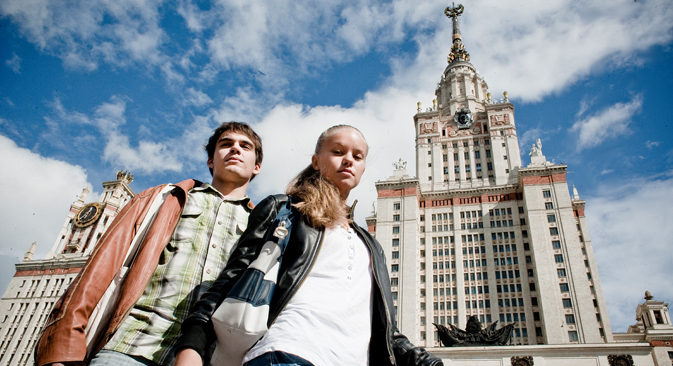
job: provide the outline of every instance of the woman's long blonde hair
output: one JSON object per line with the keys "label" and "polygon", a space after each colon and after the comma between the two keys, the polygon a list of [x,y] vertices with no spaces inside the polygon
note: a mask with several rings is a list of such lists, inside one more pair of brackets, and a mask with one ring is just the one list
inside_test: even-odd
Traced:
{"label": "woman's long blonde hair", "polygon": [[[311,163],[305,169],[301,171],[289,185],[285,193],[292,197],[294,205],[306,218],[309,224],[315,228],[331,227],[337,222],[352,221],[347,216],[347,207],[341,198],[338,188],[331,182],[322,176],[321,172],[313,168]],[[338,131],[345,128],[349,128],[358,132],[365,141],[363,134],[357,128],[347,125],[337,125],[331,127],[323,132],[319,137],[316,144],[314,154],[319,154],[326,140],[332,135]]]}

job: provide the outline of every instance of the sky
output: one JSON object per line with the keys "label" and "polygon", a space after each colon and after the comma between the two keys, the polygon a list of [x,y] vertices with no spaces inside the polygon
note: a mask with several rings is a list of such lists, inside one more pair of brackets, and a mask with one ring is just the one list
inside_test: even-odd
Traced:
{"label": "sky", "polygon": [[[136,177],[131,186],[137,193],[154,185],[191,178],[210,181],[203,144],[218,123],[233,120],[249,122],[264,140],[265,157],[260,175],[247,190],[254,201],[283,190],[292,177],[308,164],[318,134],[331,125],[346,123],[360,128],[371,146],[362,183],[350,195],[361,202],[356,218],[362,224],[376,198],[375,182],[392,175],[392,163],[401,158],[408,161],[407,169],[413,174],[415,157],[413,118],[418,100],[430,107],[451,46],[451,22],[442,12],[449,4],[441,1],[367,0],[188,1],[132,0],[1,0],[0,9],[0,287],[4,289],[14,273],[14,265],[34,241],[38,243],[35,258],[44,258],[51,248],[73,202],[85,187],[91,187],[90,202],[98,199],[104,181],[113,180],[117,170],[128,170]],[[540,137],[548,160],[568,165],[568,181],[586,202],[587,219],[613,332],[624,332],[635,320],[635,310],[647,289],[659,300],[673,301],[673,226],[666,221],[673,216],[673,144],[670,113],[673,97],[673,3],[669,0],[520,1],[478,0],[463,3],[465,11],[460,20],[463,43],[495,99],[507,91],[514,108],[523,164],[529,164],[528,147]]]}

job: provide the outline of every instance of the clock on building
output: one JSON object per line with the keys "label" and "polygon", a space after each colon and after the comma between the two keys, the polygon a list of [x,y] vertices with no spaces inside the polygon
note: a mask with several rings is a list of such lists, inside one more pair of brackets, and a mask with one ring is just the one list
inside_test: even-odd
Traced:
{"label": "clock on building", "polygon": [[91,203],[84,206],[76,215],[74,220],[74,224],[79,227],[85,227],[95,222],[102,213],[102,206],[98,203]]}
{"label": "clock on building", "polygon": [[454,121],[460,129],[466,129],[470,127],[473,121],[472,114],[470,110],[466,108],[464,108],[457,111],[454,117]]}

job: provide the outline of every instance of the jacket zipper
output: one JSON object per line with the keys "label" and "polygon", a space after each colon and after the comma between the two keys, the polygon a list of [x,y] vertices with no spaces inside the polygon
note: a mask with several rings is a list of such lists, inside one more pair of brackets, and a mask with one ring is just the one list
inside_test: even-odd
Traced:
{"label": "jacket zipper", "polygon": [[358,232],[364,240],[368,247],[370,252],[370,258],[372,265],[372,274],[374,278],[379,289],[380,294],[383,302],[386,316],[386,330],[385,334],[386,342],[386,347],[393,365],[395,365],[394,356],[390,348],[389,329],[387,329],[391,318],[388,309],[387,303],[381,287],[380,282],[376,274],[375,265],[374,267],[373,250],[372,245],[370,244],[365,235],[361,232],[359,227],[355,226],[354,227]]}
{"label": "jacket zipper", "polygon": [[302,274],[302,278],[300,283],[291,291],[289,291],[281,303],[282,305],[280,309],[272,320],[268,324],[268,328],[270,328],[272,324],[276,321],[281,312],[283,311],[290,299],[303,284],[308,276],[313,267],[320,252],[323,244],[325,235],[323,229],[321,239],[315,254],[311,260],[311,264],[309,268]]}

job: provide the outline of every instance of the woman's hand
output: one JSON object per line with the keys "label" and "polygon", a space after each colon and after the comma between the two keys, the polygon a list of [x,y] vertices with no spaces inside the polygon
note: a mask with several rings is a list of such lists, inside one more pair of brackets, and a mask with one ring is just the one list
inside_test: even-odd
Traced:
{"label": "woman's hand", "polygon": [[201,356],[193,349],[189,348],[184,348],[177,353],[175,361],[174,366],[201,366],[203,363]]}

